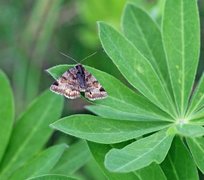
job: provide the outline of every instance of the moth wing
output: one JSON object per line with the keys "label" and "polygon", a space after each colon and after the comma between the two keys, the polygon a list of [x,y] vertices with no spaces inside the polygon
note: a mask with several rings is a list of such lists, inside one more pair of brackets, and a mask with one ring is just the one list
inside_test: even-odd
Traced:
{"label": "moth wing", "polygon": [[84,72],[85,72],[86,89],[85,93],[85,97],[91,100],[103,99],[107,97],[107,93],[100,83],[98,81],[92,74],[85,70]]}
{"label": "moth wing", "polygon": [[73,99],[80,97],[80,88],[79,83],[76,77],[77,69],[74,67],[61,74],[63,75],[57,79],[50,87],[50,89],[51,91],[61,95],[63,95],[68,98]]}

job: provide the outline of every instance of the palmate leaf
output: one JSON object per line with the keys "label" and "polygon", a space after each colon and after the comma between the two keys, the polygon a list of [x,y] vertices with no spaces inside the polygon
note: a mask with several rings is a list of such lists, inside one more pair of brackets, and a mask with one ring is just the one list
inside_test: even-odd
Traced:
{"label": "palmate leaf", "polygon": [[200,43],[199,20],[197,4],[197,0],[167,0],[165,5],[163,19],[163,40],[166,53],[170,76],[174,95],[178,110],[181,116],[184,116],[187,107],[190,94],[193,84],[197,67],[199,57]]}
{"label": "palmate leaf", "polygon": [[144,123],[144,122],[125,121],[121,121],[113,119],[107,119],[95,116],[89,115],[73,115],[61,119],[52,124],[51,123],[51,127],[67,134],[91,141],[99,143],[110,144],[121,142],[135,138],[139,137],[146,134],[163,129],[169,126],[169,123],[163,122],[148,122]]}
{"label": "palmate leaf", "polygon": [[[137,172],[148,165],[161,163],[165,159],[175,134],[187,137],[198,137],[203,136],[203,129],[204,118],[202,96],[199,95],[203,88],[201,79],[200,84],[190,101],[190,95],[195,76],[197,66],[199,50],[199,29],[197,5],[195,0],[181,0],[178,4],[176,0],[166,0],[165,9],[162,28],[163,28],[162,34],[156,25],[152,20],[145,12],[131,4],[127,5],[124,12],[122,25],[124,34],[120,33],[110,26],[103,22],[98,23],[100,41],[106,53],[126,79],[139,93],[134,92],[116,79],[108,74],[87,66],[84,67],[93,74],[104,87],[108,93],[108,98],[99,101],[95,101],[96,106],[89,106],[88,109],[102,117],[86,115],[79,115],[66,117],[50,125],[56,129],[68,134],[91,141],[104,144],[115,144],[110,146],[106,146],[103,154],[107,153],[105,157],[105,166],[109,171],[116,172],[128,172],[129,177],[133,176],[131,172],[137,170]],[[164,167],[167,178],[172,177],[180,179],[188,176],[181,174],[179,161],[173,158],[178,157],[180,153],[184,153],[182,157],[186,158],[186,164],[190,163],[190,167],[184,169],[192,173],[189,177],[197,179],[197,172],[193,161],[190,157],[188,152],[183,142],[176,141],[173,147],[181,146],[180,150],[171,151],[169,154],[170,159],[166,160],[167,168]],[[54,78],[58,78],[68,69],[74,66],[64,65],[60,65],[47,70]],[[135,139],[136,138],[142,138],[132,143],[127,145],[121,149],[111,148],[117,143]],[[98,156],[101,165],[102,158],[92,149],[93,154]],[[104,171],[106,176],[117,177],[110,173]],[[168,172],[168,168],[175,169],[176,173]],[[172,121],[177,121],[173,125]],[[173,164],[170,160],[174,159]],[[170,75],[168,78],[168,71]],[[104,166],[100,165],[104,169]]]}
{"label": "palmate leaf", "polygon": [[0,162],[5,152],[10,136],[12,129],[12,128],[14,121],[14,103],[12,91],[10,86],[9,81],[4,73],[0,70],[0,82],[1,86],[0,91],[0,128],[1,128],[0,133]]}

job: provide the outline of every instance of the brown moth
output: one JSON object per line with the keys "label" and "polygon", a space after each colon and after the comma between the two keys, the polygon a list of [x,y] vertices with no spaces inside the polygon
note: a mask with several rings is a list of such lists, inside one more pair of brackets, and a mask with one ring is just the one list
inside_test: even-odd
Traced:
{"label": "brown moth", "polygon": [[107,93],[105,90],[93,75],[86,70],[82,65],[83,64],[78,64],[74,67],[69,69],[65,72],[51,85],[50,90],[58,94],[63,95],[68,98],[70,99],[74,99],[80,97],[80,92],[85,92],[85,97],[89,99],[89,100],[93,100],[102,99],[107,97]]}

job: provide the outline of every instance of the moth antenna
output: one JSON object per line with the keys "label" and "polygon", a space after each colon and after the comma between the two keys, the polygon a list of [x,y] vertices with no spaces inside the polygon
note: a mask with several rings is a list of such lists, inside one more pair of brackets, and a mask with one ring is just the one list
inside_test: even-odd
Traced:
{"label": "moth antenna", "polygon": [[78,64],[79,62],[72,57],[68,55],[61,52],[60,53],[60,54],[72,60]]}
{"label": "moth antenna", "polygon": [[85,60],[95,55],[95,53],[96,55],[98,51],[95,52],[87,56],[80,61],[80,63]]}

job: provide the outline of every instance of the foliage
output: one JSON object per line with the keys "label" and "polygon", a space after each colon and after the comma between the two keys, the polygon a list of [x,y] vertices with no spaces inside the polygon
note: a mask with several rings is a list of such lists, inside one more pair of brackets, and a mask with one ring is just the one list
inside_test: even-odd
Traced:
{"label": "foliage", "polygon": [[[0,135],[0,179],[25,179],[50,173],[54,172],[58,174],[68,175],[70,176],[86,163],[89,158],[89,151],[84,142],[80,142],[75,144],[69,148],[64,144],[55,145],[45,149],[43,148],[52,135],[53,131],[49,126],[49,124],[57,120],[61,115],[63,105],[63,101],[62,97],[53,95],[51,92],[47,91],[33,101],[30,105],[20,117],[14,120],[14,105],[13,94],[8,79],[4,73],[0,70],[0,82],[2,86],[0,90],[0,106],[2,107],[0,110],[0,124],[1,128]],[[73,156],[73,152],[79,154],[80,159],[76,161],[76,156]],[[62,177],[62,179],[72,179],[68,177]],[[46,179],[46,177],[42,177],[42,179]],[[83,147],[83,152],[80,151]]]}
{"label": "foliage", "polygon": [[[117,179],[115,172],[123,173],[124,178],[133,179],[148,179],[149,171],[153,170],[153,177],[159,176],[162,179],[198,179],[198,173],[196,166],[203,172],[203,163],[199,159],[198,154],[203,158],[204,113],[203,76],[201,79],[195,91],[192,92],[198,63],[200,43],[199,21],[197,3],[195,0],[180,0],[179,2],[175,0],[166,0],[162,21],[162,25],[161,30],[147,13],[133,4],[129,3],[125,7],[122,18],[122,33],[119,32],[105,22],[98,22],[99,36],[102,45],[106,53],[111,59],[121,73],[129,83],[129,88],[114,77],[106,73],[87,66],[84,67],[95,76],[108,92],[108,98],[97,102],[87,108],[101,117],[90,115],[76,115],[62,118],[50,126],[65,133],[71,135],[90,141],[89,146],[93,155],[106,176],[111,179]],[[67,65],[59,65],[47,70],[54,78],[58,78],[64,71],[72,66]],[[186,163],[181,162],[184,158]],[[158,164],[162,163],[161,168]],[[98,149],[100,153],[95,150]]]}

